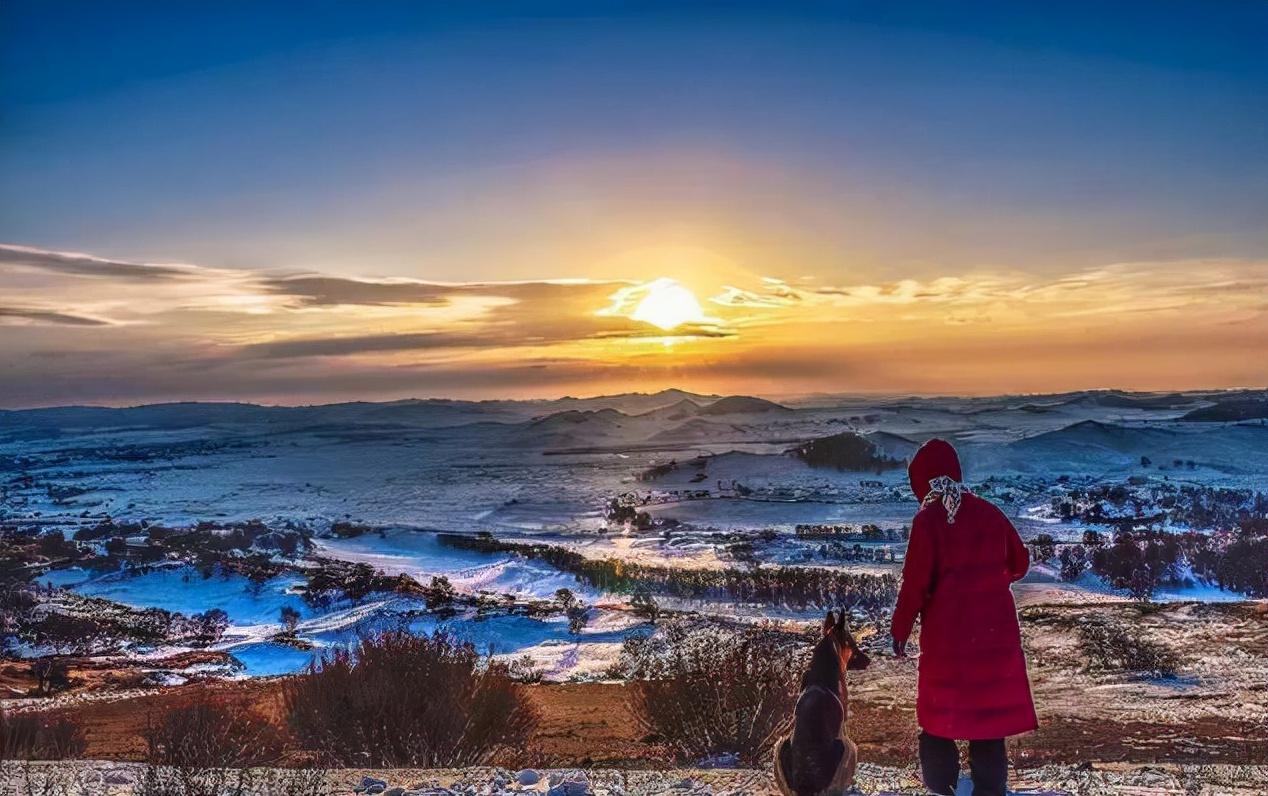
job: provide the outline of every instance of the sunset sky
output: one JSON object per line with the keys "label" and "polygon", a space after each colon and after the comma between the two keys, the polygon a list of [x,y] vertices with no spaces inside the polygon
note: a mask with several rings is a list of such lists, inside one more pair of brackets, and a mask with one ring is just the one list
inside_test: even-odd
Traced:
{"label": "sunset sky", "polygon": [[1175,389],[1268,385],[1268,3],[1249,2],[720,4],[473,2],[440,3],[84,2],[17,0],[0,4],[0,407],[200,399],[299,403],[408,397],[547,397],[675,387],[779,396],[824,392],[975,394],[1092,388]]}

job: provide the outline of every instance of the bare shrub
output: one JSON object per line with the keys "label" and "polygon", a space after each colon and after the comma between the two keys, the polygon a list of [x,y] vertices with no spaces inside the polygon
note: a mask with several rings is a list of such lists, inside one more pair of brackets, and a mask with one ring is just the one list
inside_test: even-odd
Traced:
{"label": "bare shrub", "polygon": [[63,717],[48,720],[41,725],[36,735],[39,758],[46,760],[57,760],[79,758],[84,755],[87,745],[83,727],[71,719]]}
{"label": "bare shrub", "polygon": [[544,679],[544,672],[529,654],[525,654],[507,664],[507,674],[515,681],[522,684],[540,684]]}
{"label": "bare shrub", "polygon": [[1052,559],[1056,554],[1056,542],[1053,536],[1044,532],[1035,536],[1029,543],[1032,551],[1032,555],[1035,562],[1043,562]]}
{"label": "bare shrub", "polygon": [[1093,572],[1104,579],[1112,588],[1126,590],[1135,600],[1148,601],[1161,583],[1175,580],[1181,552],[1180,546],[1175,536],[1167,534],[1152,536],[1143,533],[1138,541],[1131,533],[1121,532],[1112,545],[1099,547],[1092,550],[1088,561]]}
{"label": "bare shrub", "polygon": [[145,732],[147,766],[137,789],[138,796],[235,796],[262,793],[307,793],[288,789],[262,790],[258,787],[259,774],[244,767],[273,763],[283,752],[284,739],[278,728],[240,703],[218,701],[208,697],[187,705],[172,707],[157,716],[148,717]]}
{"label": "bare shrub", "polygon": [[86,748],[83,728],[67,718],[55,718],[33,712],[14,714],[0,711],[0,760],[58,760],[82,756]]}
{"label": "bare shrub", "polygon": [[144,735],[146,743],[146,759],[149,764],[184,768],[227,768],[266,764],[274,761],[282,754],[283,736],[276,726],[237,703],[224,703],[205,699],[192,704],[170,708],[157,717],[149,717]]}
{"label": "bare shrub", "polygon": [[35,660],[30,667],[31,675],[37,680],[36,694],[42,696],[50,696],[60,691],[68,689],[72,683],[69,673],[69,668],[66,662],[52,657],[44,657]]}
{"label": "bare shrub", "polygon": [[1180,663],[1178,656],[1170,650],[1146,638],[1138,628],[1101,622],[1090,622],[1080,627],[1081,647],[1089,663],[1089,668],[1110,671],[1122,671],[1159,677],[1171,677],[1175,675]]}
{"label": "bare shrub", "polygon": [[631,678],[631,706],[643,729],[662,740],[678,758],[694,762],[710,756],[734,756],[744,765],[762,764],[793,713],[805,651],[799,641],[763,628],[727,629],[714,626],[690,627],[680,623],[664,628],[661,633],[627,643],[621,664]]}
{"label": "bare shrub", "polygon": [[1083,573],[1087,566],[1087,556],[1086,549],[1081,545],[1063,547],[1059,556],[1059,576],[1063,581],[1070,582],[1077,580]]}
{"label": "bare shrub", "polygon": [[417,636],[400,630],[363,638],[354,650],[337,650],[285,685],[284,698],[289,724],[302,748],[321,753],[328,762],[344,765],[434,767],[467,766],[485,763],[496,753],[521,745],[537,721],[535,713],[506,665],[482,658],[473,647],[440,630],[430,636]]}

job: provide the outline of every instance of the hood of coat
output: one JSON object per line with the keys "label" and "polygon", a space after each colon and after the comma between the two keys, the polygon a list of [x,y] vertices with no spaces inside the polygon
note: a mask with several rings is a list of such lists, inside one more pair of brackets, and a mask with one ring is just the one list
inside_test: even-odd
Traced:
{"label": "hood of coat", "polygon": [[958,482],[962,480],[961,464],[953,446],[945,440],[934,438],[924,443],[913,456],[908,468],[909,477],[912,490],[918,501],[923,501],[930,491],[930,481],[941,476],[946,476]]}

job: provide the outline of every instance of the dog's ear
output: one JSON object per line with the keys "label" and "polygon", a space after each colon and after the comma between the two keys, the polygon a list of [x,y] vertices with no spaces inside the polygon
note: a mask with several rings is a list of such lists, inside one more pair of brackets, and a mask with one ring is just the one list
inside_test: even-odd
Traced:
{"label": "dog's ear", "polygon": [[839,630],[848,632],[846,625],[846,613],[844,609],[841,609],[838,613],[836,625]]}
{"label": "dog's ear", "polygon": [[832,610],[829,610],[825,618],[822,630],[823,634],[827,635],[831,634],[836,623],[836,619]]}

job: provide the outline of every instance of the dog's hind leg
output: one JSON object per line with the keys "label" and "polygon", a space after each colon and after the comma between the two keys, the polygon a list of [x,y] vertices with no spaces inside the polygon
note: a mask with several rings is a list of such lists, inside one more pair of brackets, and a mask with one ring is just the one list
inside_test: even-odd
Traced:
{"label": "dog's hind leg", "polygon": [[782,796],[796,796],[788,783],[787,777],[789,770],[789,764],[788,755],[791,750],[791,736],[785,736],[776,743],[774,750],[774,761],[773,778]]}
{"label": "dog's hind leg", "polygon": [[851,739],[845,738],[846,751],[845,758],[842,763],[842,767],[844,770],[844,785],[847,790],[853,787],[857,770],[858,756],[858,751],[857,746]]}

